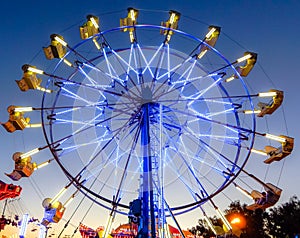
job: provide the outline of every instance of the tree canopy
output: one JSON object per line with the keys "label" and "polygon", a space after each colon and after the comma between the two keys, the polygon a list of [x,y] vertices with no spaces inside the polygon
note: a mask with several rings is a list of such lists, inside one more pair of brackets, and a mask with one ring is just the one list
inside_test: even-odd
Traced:
{"label": "tree canopy", "polygon": [[[268,210],[264,210],[258,209],[254,211],[248,210],[246,208],[246,204],[242,204],[238,201],[233,201],[225,211],[225,215],[232,226],[232,231],[227,232],[226,237],[229,237],[227,233],[231,233],[231,237],[250,238],[250,237],[261,238],[291,238],[298,237],[300,233],[300,200],[294,195],[289,201]],[[214,233],[205,219],[199,219],[198,224],[190,230],[193,234],[201,236],[205,238],[214,237]],[[222,228],[222,221],[216,217],[207,217],[217,232],[218,237],[223,237],[226,232]]]}

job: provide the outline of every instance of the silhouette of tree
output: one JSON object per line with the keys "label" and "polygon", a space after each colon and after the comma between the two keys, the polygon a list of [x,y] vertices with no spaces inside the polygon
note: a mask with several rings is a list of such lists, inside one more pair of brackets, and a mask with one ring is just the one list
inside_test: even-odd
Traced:
{"label": "silhouette of tree", "polygon": [[[230,223],[233,217],[241,215],[245,220],[245,225],[241,225],[240,223],[232,224],[233,229],[232,234],[242,238],[271,238],[269,237],[278,238],[291,238],[300,237],[300,200],[294,195],[288,202],[274,207],[267,211],[259,209],[252,211],[246,209],[246,204],[241,205],[239,201],[232,202],[229,206],[229,208],[225,210],[225,214]],[[190,230],[193,234],[201,235],[206,238],[214,236],[212,231],[209,227],[205,220],[199,218],[198,225]],[[213,218],[209,218],[215,227],[221,228],[222,226],[221,220],[214,216]],[[218,237],[223,237],[221,233]]]}
{"label": "silhouette of tree", "polygon": [[[236,202],[232,202],[229,206],[229,209],[225,210],[226,217],[227,216],[230,220],[230,215],[235,214],[239,214],[245,218],[246,223],[245,227],[241,229],[241,232],[240,237],[247,238],[253,237],[258,238],[267,238],[271,237],[266,234],[265,220],[267,217],[267,213],[260,209],[254,210],[256,211],[247,210],[246,208],[246,204],[241,205],[239,201],[234,201]],[[233,228],[233,232],[236,225],[232,224]]]}
{"label": "silhouette of tree", "polygon": [[266,225],[268,229],[268,233],[274,237],[275,238],[291,237],[295,237],[300,234],[300,202],[296,196],[293,196],[288,202],[274,208],[270,209],[269,213],[269,217],[267,220]]}

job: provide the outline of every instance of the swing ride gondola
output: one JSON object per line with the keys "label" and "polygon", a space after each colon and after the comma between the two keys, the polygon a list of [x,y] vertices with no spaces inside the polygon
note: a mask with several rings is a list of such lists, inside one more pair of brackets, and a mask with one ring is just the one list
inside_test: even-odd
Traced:
{"label": "swing ride gondola", "polygon": [[[68,43],[69,35],[51,34],[49,45],[42,49],[47,62],[57,62],[51,70],[38,63],[34,65],[26,64],[22,65],[23,77],[16,81],[21,91],[41,90],[42,105],[8,106],[9,120],[2,124],[6,131],[13,133],[41,125],[45,140],[28,152],[16,152],[13,156],[16,168],[7,176],[14,180],[34,176],[33,171],[55,160],[68,180],[53,198],[43,198],[44,216],[41,220],[41,225],[47,227],[51,224],[60,222],[67,212],[68,206],[75,198],[90,199],[92,203],[109,210],[109,218],[103,234],[110,235],[112,223],[117,215],[124,216],[136,227],[137,237],[167,237],[169,220],[175,223],[177,231],[185,237],[176,216],[198,209],[212,227],[205,206],[210,205],[222,220],[227,230],[231,231],[231,225],[217,205],[216,198],[233,185],[257,201],[262,195],[257,191],[248,192],[239,183],[241,175],[250,177],[258,186],[263,186],[265,191],[273,194],[265,204],[252,204],[247,207],[252,210],[271,207],[279,200],[282,190],[270,182],[265,182],[248,172],[245,166],[255,153],[268,158],[260,162],[270,165],[287,157],[293,150],[293,138],[286,135],[277,136],[264,131],[258,131],[256,126],[261,118],[273,114],[283,103],[283,92],[276,89],[268,89],[262,92],[250,93],[247,80],[258,59],[258,54],[250,51],[241,52],[241,58],[232,60],[224,56],[215,47],[222,30],[219,26],[208,26],[207,33],[203,38],[181,31],[179,25],[182,15],[176,11],[169,11],[169,19],[157,25],[138,22],[139,15],[144,12],[129,7],[126,18],[120,18],[120,26],[104,30],[100,29],[100,18],[88,14],[86,22],[79,27],[79,34],[82,40],[77,44]],[[31,158],[46,150],[51,151],[51,158],[39,164],[31,162]],[[40,111],[41,124],[30,124],[29,114],[34,111]],[[282,143],[278,148],[271,145],[270,140]],[[255,149],[261,145],[257,138],[265,143],[265,149]],[[77,207],[66,223],[66,227],[81,203]],[[70,196],[61,202],[66,193]],[[176,191],[185,196],[176,196]]]}

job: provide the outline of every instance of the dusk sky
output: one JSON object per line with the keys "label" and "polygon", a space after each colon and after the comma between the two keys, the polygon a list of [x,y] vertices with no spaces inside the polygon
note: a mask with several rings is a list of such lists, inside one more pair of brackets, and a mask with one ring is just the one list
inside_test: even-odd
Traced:
{"label": "dusk sky", "polygon": [[[257,121],[262,127],[269,129],[269,133],[276,135],[287,135],[295,138],[294,152],[283,160],[267,167],[263,162],[263,157],[250,157],[250,166],[245,168],[248,172],[258,176],[261,180],[278,185],[283,191],[279,203],[286,203],[294,194],[300,199],[300,188],[298,184],[300,180],[300,169],[298,135],[300,131],[298,124],[300,94],[299,93],[299,59],[300,51],[299,42],[300,32],[299,28],[300,20],[299,12],[300,2],[296,0],[270,0],[238,1],[232,0],[222,1],[218,0],[206,1],[191,0],[183,1],[148,1],[109,0],[97,1],[39,1],[29,0],[16,2],[4,1],[1,5],[1,60],[0,117],[0,122],[6,122],[8,118],[7,107],[11,105],[29,106],[40,107],[42,93],[35,91],[21,92],[14,80],[21,80],[22,74],[21,66],[26,63],[40,63],[36,60],[43,54],[42,48],[49,45],[51,34],[56,33],[61,34],[73,44],[80,43],[79,32],[76,39],[70,37],[84,21],[87,15],[105,16],[106,21],[100,23],[101,28],[118,27],[119,19],[126,16],[128,7],[144,10],[155,10],[162,17],[146,23],[157,24],[168,19],[168,10],[176,10],[182,14],[183,20],[179,24],[179,29],[192,34],[197,34],[198,30],[195,22],[199,23],[200,32],[195,36],[202,39],[205,33],[203,25],[211,25],[222,26],[221,34],[215,48],[232,62],[246,51],[252,51],[258,53],[258,59],[252,74],[247,77],[251,90],[259,92],[274,88],[284,91],[284,100],[282,106],[273,114]],[[18,151],[26,151],[46,144],[41,129],[26,129],[22,131],[17,131],[11,134],[1,127],[0,132],[1,143],[0,178],[3,182],[17,184],[23,187],[21,198],[17,203],[22,207],[23,212],[28,212],[33,216],[41,219],[43,215],[43,208],[40,204],[44,198],[53,196],[59,189],[66,185],[67,180],[55,163],[43,170],[38,170],[28,179],[24,178],[17,182],[11,180],[3,173],[10,173],[13,169],[12,154]],[[101,225],[105,225],[108,212],[104,212],[100,215],[95,213],[94,218],[88,218],[83,222],[94,228]],[[181,220],[183,229],[194,226],[202,215],[194,213]],[[230,197],[226,204],[220,204],[220,209],[225,209],[235,199],[235,195],[225,189],[224,193],[226,197]],[[51,154],[46,152],[41,155],[33,158],[40,161],[44,161],[51,158]],[[72,213],[66,213],[64,219],[68,220]],[[245,198],[242,203],[252,203],[249,199]],[[53,228],[54,232],[59,233],[60,228]],[[76,226],[82,217],[73,222]],[[45,69],[51,66],[47,65],[40,65]],[[195,24],[188,25],[189,20]],[[2,212],[3,200],[0,204]],[[2,230],[0,235],[5,234]],[[37,115],[34,120],[38,119]]]}

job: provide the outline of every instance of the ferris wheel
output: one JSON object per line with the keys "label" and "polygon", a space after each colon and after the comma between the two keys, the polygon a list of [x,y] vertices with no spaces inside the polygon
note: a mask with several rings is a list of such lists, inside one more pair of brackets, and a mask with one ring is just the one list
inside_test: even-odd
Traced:
{"label": "ferris wheel", "polygon": [[[50,163],[57,163],[68,179],[57,194],[43,200],[44,216],[41,223],[45,226],[60,221],[67,207],[74,198],[82,197],[110,211],[110,223],[117,214],[127,216],[130,223],[136,223],[138,237],[164,237],[162,229],[170,218],[179,226],[176,216],[199,209],[206,218],[205,206],[210,203],[230,231],[231,226],[214,199],[232,185],[255,199],[261,199],[261,193],[255,190],[248,192],[239,182],[240,175],[248,177],[275,195],[266,203],[249,205],[248,209],[267,208],[278,202],[282,189],[271,183],[266,183],[244,168],[253,153],[265,156],[264,164],[276,163],[290,154],[293,148],[293,138],[286,135],[274,135],[258,129],[259,118],[271,115],[283,102],[283,92],[276,89],[253,93],[246,79],[256,63],[258,54],[248,51],[242,52],[239,58],[233,60],[219,52],[215,46],[221,33],[221,27],[212,25],[207,27],[207,34],[200,38],[178,28],[182,15],[176,11],[169,11],[169,18],[160,24],[146,23],[140,24],[138,20],[143,11],[128,7],[127,17],[120,19],[120,26],[102,30],[99,18],[88,14],[87,21],[78,29],[82,40],[75,44],[68,43],[68,37],[52,33],[50,45],[43,48],[45,59],[57,62],[48,66],[26,64],[22,65],[23,77],[16,82],[22,91],[41,90],[41,105],[33,106],[8,106],[9,120],[1,125],[9,132],[41,126],[45,141],[28,151],[14,153],[15,168],[8,176],[16,181],[24,177],[34,176],[34,170]],[[39,111],[41,124],[31,124],[28,116],[33,111]],[[53,156],[44,161],[34,160],[35,156],[48,149]],[[270,145],[269,140],[274,140],[275,144]]]}

